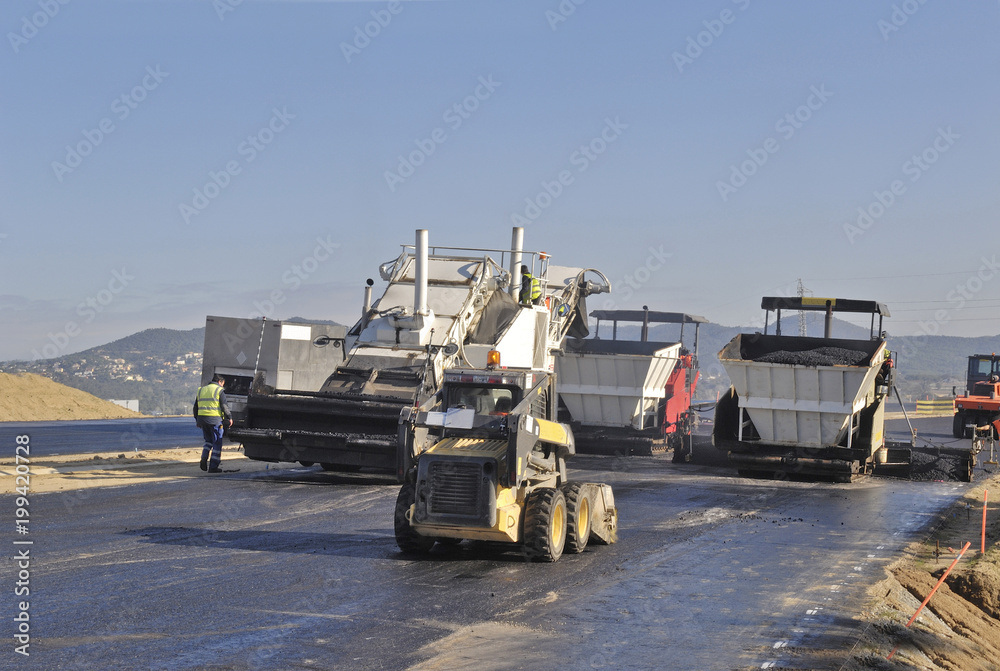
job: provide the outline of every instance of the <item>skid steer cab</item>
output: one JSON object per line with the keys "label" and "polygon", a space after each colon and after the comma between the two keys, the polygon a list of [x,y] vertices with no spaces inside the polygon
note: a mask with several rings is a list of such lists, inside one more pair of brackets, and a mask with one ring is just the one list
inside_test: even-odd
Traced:
{"label": "skid steer cab", "polygon": [[[436,542],[452,544],[466,539],[519,544],[528,560],[555,561],[565,552],[580,553],[590,543],[613,544],[617,539],[617,513],[610,485],[568,482],[565,460],[575,452],[572,432],[567,425],[554,421],[556,403],[555,377],[548,372],[493,368],[483,369],[452,369],[445,372],[441,391],[418,408],[404,409],[400,420],[398,466],[403,483],[395,506],[394,527],[398,546],[404,554],[427,554]],[[490,359],[496,366],[498,357],[491,352]]]}

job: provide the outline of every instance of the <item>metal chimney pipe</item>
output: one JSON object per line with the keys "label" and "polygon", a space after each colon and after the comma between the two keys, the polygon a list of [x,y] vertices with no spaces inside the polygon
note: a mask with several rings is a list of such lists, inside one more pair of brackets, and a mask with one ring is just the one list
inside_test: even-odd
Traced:
{"label": "metal chimney pipe", "polygon": [[643,312],[643,319],[641,331],[641,342],[648,342],[648,333],[649,325],[648,306],[644,305],[642,306]]}
{"label": "metal chimney pipe", "polygon": [[520,288],[520,267],[522,264],[522,256],[524,235],[524,231],[523,227],[514,227],[512,233],[510,268],[511,279],[510,294],[516,301]]}
{"label": "metal chimney pipe", "polygon": [[414,305],[414,313],[420,315],[428,315],[428,310],[427,302],[428,286],[427,268],[428,264],[428,232],[425,228],[416,230],[415,249],[415,282]]}
{"label": "metal chimney pipe", "polygon": [[364,299],[362,317],[366,319],[371,310],[372,304],[372,294],[373,280],[369,278],[364,289]]}
{"label": "metal chimney pipe", "polygon": [[826,301],[826,311],[824,327],[824,338],[829,339],[831,338],[832,329],[833,309],[831,301]]}

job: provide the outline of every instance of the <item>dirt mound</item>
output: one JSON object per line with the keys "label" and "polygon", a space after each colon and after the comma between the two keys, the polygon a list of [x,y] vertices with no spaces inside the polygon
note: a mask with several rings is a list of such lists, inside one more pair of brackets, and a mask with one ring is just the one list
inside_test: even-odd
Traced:
{"label": "dirt mound", "polygon": [[142,415],[82,391],[60,384],[41,376],[29,373],[17,375],[0,373],[0,421],[33,421],[134,418]]}
{"label": "dirt mound", "polygon": [[[1000,485],[1000,478],[994,473],[985,484],[969,490],[944,517],[931,536],[908,547],[907,557],[891,567],[886,579],[871,588],[872,601],[861,617],[866,624],[850,658],[841,668],[847,671],[913,669],[936,671],[952,669],[994,671],[1000,668],[1000,543],[1000,506],[991,501],[987,511],[987,551],[984,556],[978,552],[984,487],[995,491]],[[976,540],[909,629],[904,626],[934,587],[962,544],[961,540]],[[886,658],[894,651],[892,661]]]}
{"label": "dirt mound", "polygon": [[1000,567],[991,563],[980,563],[968,571],[949,577],[946,581],[951,590],[978,607],[988,615],[1000,621]]}
{"label": "dirt mound", "polygon": [[813,367],[838,365],[855,366],[866,365],[871,355],[863,351],[845,348],[824,346],[804,351],[793,351],[780,350],[763,355],[753,360],[757,362],[800,365]]}
{"label": "dirt mound", "polygon": [[[943,668],[996,670],[996,660],[1000,659],[1000,623],[977,608],[971,607],[969,602],[955,593],[945,583],[936,593],[927,607],[936,618],[921,616],[927,622],[916,629],[911,628],[909,637],[912,645],[935,664]],[[915,600],[922,601],[938,581],[927,571],[911,567],[898,567],[894,573],[902,586]],[[907,636],[903,636],[900,644],[905,644]]]}

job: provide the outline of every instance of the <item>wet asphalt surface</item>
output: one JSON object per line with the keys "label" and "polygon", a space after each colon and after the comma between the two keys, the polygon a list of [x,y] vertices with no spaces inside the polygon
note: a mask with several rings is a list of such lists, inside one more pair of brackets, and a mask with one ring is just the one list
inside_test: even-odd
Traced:
{"label": "wet asphalt surface", "polygon": [[[32,496],[31,657],[14,656],[12,642],[2,655],[21,669],[185,669],[624,668],[725,669],[758,668],[768,663],[787,668],[838,668],[858,638],[858,615],[868,586],[883,577],[883,568],[952,506],[968,485],[864,477],[851,484],[748,480],[726,465],[671,464],[668,457],[577,457],[571,463],[575,479],[612,483],[620,513],[620,543],[590,547],[581,555],[566,555],[554,564],[525,563],[516,549],[464,543],[415,561],[398,554],[391,529],[397,485],[380,475],[324,473],[317,468],[267,468],[254,462],[237,473],[205,476],[193,465],[190,479]],[[4,610],[15,613],[14,563],[8,558],[0,575]],[[934,437],[938,420],[921,420],[923,436]],[[4,617],[6,634],[13,635],[12,618]]]}

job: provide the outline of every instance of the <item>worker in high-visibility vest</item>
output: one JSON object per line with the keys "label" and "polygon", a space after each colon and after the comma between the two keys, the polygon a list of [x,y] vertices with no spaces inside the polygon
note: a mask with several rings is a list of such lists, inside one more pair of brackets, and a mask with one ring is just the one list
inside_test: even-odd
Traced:
{"label": "worker in high-visibility vest", "polygon": [[198,389],[193,411],[198,426],[202,429],[205,442],[200,462],[200,469],[212,473],[220,473],[221,451],[224,432],[224,426],[232,426],[233,422],[231,412],[224,391],[225,378],[220,375],[214,375],[210,383]]}
{"label": "worker in high-visibility vest", "polygon": [[542,296],[542,292],[540,280],[532,275],[526,265],[521,265],[521,287],[519,295],[519,302],[523,305],[539,304]]}

